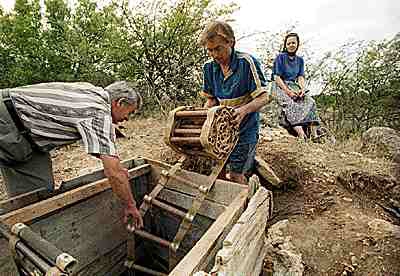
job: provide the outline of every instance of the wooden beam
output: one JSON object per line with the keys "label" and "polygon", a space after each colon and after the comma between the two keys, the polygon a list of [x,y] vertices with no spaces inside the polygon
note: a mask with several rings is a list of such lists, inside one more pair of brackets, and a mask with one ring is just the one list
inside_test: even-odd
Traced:
{"label": "wooden beam", "polygon": [[[52,212],[99,193],[111,188],[108,179],[103,179],[72,190],[47,199],[0,216],[0,219],[6,224],[10,226],[18,222],[24,223]],[[145,164],[129,170],[130,179],[143,175],[150,172],[151,168],[150,164]]]}
{"label": "wooden beam", "polygon": [[[241,191],[248,189],[248,186],[232,182],[217,179],[213,187],[207,195],[206,199],[213,202],[227,206],[234,200]],[[198,193],[198,188],[209,180],[209,176],[187,171],[183,170],[178,170],[175,175],[186,179],[193,183],[193,187],[182,183],[172,178],[171,177],[166,185],[166,188],[182,193],[192,196],[196,196]],[[157,183],[160,177],[160,173],[162,169],[169,170],[172,166],[162,162],[145,158],[148,164],[152,165],[152,177],[155,178],[150,181],[153,183]]]}
{"label": "wooden beam", "polygon": [[[189,210],[195,197],[164,188],[158,196],[158,198],[165,201],[185,209]],[[215,220],[226,210],[226,206],[224,205],[213,202],[206,199],[199,210],[198,214],[208,217]]]}
{"label": "wooden beam", "polygon": [[204,268],[207,264],[206,261],[210,254],[216,246],[219,246],[224,238],[228,233],[244,209],[247,196],[247,191],[243,190],[233,201],[228,207],[226,211],[221,214],[199,241],[192,249],[178,264],[172,271],[169,276],[193,275],[197,271]]}
{"label": "wooden beam", "polygon": [[[105,178],[103,168],[94,171],[88,174],[78,176],[74,178],[62,182],[60,188],[50,192],[47,188],[39,188],[35,190],[1,201],[0,202],[0,215],[4,214],[37,202],[73,189],[99,180]],[[122,160],[121,162],[124,167],[130,168],[140,164],[141,159],[138,160],[134,159]]]}
{"label": "wooden beam", "polygon": [[38,201],[44,198],[49,197],[51,193],[46,189],[48,188],[40,188],[35,190],[1,201],[0,202],[0,215],[4,214],[9,212],[23,207]]}
{"label": "wooden beam", "polygon": [[[272,193],[262,187],[257,192],[251,199],[245,212],[240,217],[232,229],[223,242],[223,248],[217,254],[215,258],[216,262],[212,272],[224,272],[227,276],[242,275],[259,275],[261,268],[259,258],[264,260],[265,248],[265,242],[264,244],[266,223],[270,216],[270,208],[272,204]],[[258,274],[254,273],[256,270]]]}

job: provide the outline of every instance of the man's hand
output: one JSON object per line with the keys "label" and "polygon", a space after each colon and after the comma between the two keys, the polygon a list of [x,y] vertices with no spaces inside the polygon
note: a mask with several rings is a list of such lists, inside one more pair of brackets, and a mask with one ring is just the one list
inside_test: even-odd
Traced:
{"label": "man's hand", "polygon": [[143,220],[139,210],[137,209],[136,205],[129,204],[125,207],[124,214],[124,223],[127,224],[127,229],[131,232],[132,232],[136,229],[139,229],[143,227]]}
{"label": "man's hand", "polygon": [[[127,229],[132,233],[135,229],[139,229],[143,227],[143,220],[139,210],[137,209],[136,204],[129,204],[125,207],[124,214],[124,218],[123,220],[126,225],[128,222]],[[124,168],[123,170],[127,177],[129,177],[129,173],[128,169]]]}
{"label": "man's hand", "polygon": [[129,174],[127,169],[123,167],[120,163],[119,158],[113,156],[101,155],[100,158],[103,162],[105,176],[107,177],[112,188],[114,195],[115,193],[125,206],[123,222],[127,223],[129,217],[133,218],[133,227],[138,228],[143,227],[143,221],[141,217],[140,213],[136,206],[136,203],[134,199],[133,194],[130,187],[129,180]]}
{"label": "man's hand", "polygon": [[234,124],[235,122],[238,126],[244,118],[248,113],[246,106],[240,106],[242,107],[235,108],[234,115]]}

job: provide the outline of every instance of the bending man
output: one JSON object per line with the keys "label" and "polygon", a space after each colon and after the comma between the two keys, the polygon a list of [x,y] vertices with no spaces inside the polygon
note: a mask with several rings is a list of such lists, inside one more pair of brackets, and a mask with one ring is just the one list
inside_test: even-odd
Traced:
{"label": "bending man", "polygon": [[82,139],[86,153],[96,156],[102,160],[105,174],[108,178],[113,191],[125,205],[125,222],[129,215],[133,216],[137,228],[141,227],[143,222],[130,189],[127,170],[120,163],[115,143],[115,131],[113,125],[128,119],[129,114],[133,113],[140,108],[142,101],[139,93],[126,82],[122,81],[111,84],[104,89],[88,83],[44,83],[9,89],[0,90],[0,166],[7,190],[7,194],[11,197],[44,187],[52,191],[54,184],[51,159],[49,152],[53,149]]}

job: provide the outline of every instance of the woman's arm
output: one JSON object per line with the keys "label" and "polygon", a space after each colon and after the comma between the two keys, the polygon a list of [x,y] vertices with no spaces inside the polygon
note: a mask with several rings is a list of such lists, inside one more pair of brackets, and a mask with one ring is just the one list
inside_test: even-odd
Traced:
{"label": "woman's arm", "polygon": [[209,108],[216,106],[219,104],[217,99],[215,98],[208,97],[206,102],[204,106],[204,107]]}
{"label": "woman's arm", "polygon": [[235,119],[235,123],[239,124],[244,118],[249,113],[258,111],[269,102],[269,96],[266,92],[261,94],[254,99],[248,103],[235,109],[235,115],[234,113]]}
{"label": "woman's arm", "polygon": [[305,80],[304,76],[299,76],[298,79],[298,83],[301,89],[299,96],[300,96],[300,97],[304,95],[305,89]]}
{"label": "woman's arm", "polygon": [[289,97],[293,97],[297,95],[292,91],[289,88],[285,83],[280,76],[276,75],[275,74],[275,79],[276,83]]}

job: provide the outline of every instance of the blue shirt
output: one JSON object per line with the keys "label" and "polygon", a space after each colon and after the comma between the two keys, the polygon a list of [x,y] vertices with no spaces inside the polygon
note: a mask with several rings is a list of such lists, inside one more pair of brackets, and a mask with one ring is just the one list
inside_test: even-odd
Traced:
{"label": "blue shirt", "polygon": [[281,77],[283,81],[296,81],[296,79],[300,76],[304,76],[304,62],[303,58],[296,55],[293,57],[289,57],[288,53],[284,52],[279,54],[276,58],[274,62],[273,69],[273,75],[277,75]]}
{"label": "blue shirt", "polygon": [[[205,63],[203,70],[203,76],[204,78],[202,95],[211,98],[216,98],[220,105],[233,107],[243,105],[248,103],[263,93],[267,93],[266,80],[261,69],[260,62],[251,55],[233,50],[230,63],[230,71],[227,77],[224,77],[222,70],[219,64],[212,60]],[[257,143],[258,138],[259,120],[259,112],[252,112],[245,117],[241,123],[240,128],[240,134],[239,143],[244,144]]]}

